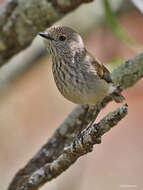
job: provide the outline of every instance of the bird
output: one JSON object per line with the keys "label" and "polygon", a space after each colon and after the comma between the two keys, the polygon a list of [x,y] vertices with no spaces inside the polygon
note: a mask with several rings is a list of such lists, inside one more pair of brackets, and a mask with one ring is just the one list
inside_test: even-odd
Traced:
{"label": "bird", "polygon": [[[87,107],[86,108],[84,118],[87,113],[90,106],[95,105],[99,105],[103,100],[107,96],[111,96],[114,101],[118,103],[122,102],[124,99],[123,95],[120,92],[119,87],[115,86],[112,81],[110,72],[98,59],[93,57],[87,50],[84,44],[82,37],[76,31],[69,27],[65,26],[52,26],[45,31],[47,32],[40,32],[39,35],[44,38],[44,43],[47,50],[52,57],[52,70],[55,82],[58,89],[63,96],[70,101],[76,104],[81,104]],[[99,112],[99,111],[97,111],[94,118],[94,122]],[[80,127],[80,133],[82,131],[82,127]]]}

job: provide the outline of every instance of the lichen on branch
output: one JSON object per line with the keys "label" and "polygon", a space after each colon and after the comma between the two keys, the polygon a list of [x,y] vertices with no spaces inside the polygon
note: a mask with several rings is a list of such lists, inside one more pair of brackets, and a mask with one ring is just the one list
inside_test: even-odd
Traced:
{"label": "lichen on branch", "polygon": [[22,185],[23,189],[24,190],[32,190],[32,188],[35,190],[39,187],[46,182],[51,180],[59,175],[68,168],[80,157],[87,153],[92,151],[94,143],[95,144],[99,144],[101,141],[101,136],[102,136],[118,123],[121,119],[125,117],[128,111],[127,105],[123,105],[123,106],[110,113],[106,116],[97,124],[93,125],[89,127],[83,132],[81,133],[81,137],[76,141],[69,146],[65,147],[63,152],[57,159],[50,163],[46,164],[42,167],[34,172],[31,176],[29,176],[25,183]]}
{"label": "lichen on branch", "polygon": [[81,4],[93,1],[94,0],[72,0],[74,1],[68,0],[64,1],[54,0],[53,1],[49,0],[27,0],[29,1],[21,0],[9,0],[11,1],[6,1],[4,5],[0,9],[0,66],[4,64],[13,56],[28,46],[39,32],[44,30],[62,17],[67,13],[73,10],[79,6]]}
{"label": "lichen on branch", "polygon": [[[54,166],[50,164],[57,162],[60,159],[64,152],[62,151],[70,150],[71,144],[75,136],[80,125],[85,111],[85,107],[81,105],[78,105],[65,120],[57,129],[53,135],[47,142],[37,153],[26,165],[25,167],[18,172],[12,181],[10,185],[8,190],[21,190],[22,185],[28,185],[26,190],[35,190],[39,188],[39,184],[41,185],[47,181],[52,179],[52,177],[47,178],[48,173],[50,175],[48,168]],[[119,86],[121,90],[124,90],[134,85],[137,81],[143,77],[143,53],[125,62],[115,69],[112,73],[112,78],[115,84]],[[45,178],[41,178],[41,181],[37,181],[37,185],[31,187],[32,184],[27,181],[29,180],[33,180],[36,178],[33,178],[38,171],[43,171],[42,168],[46,168],[47,173],[46,174]],[[91,108],[90,107],[84,126],[84,128],[88,125],[93,118],[96,110],[96,106]],[[111,97],[106,97],[102,103],[101,108],[105,106],[106,104],[112,100]],[[108,126],[107,124],[103,125],[103,129],[107,132]],[[118,109],[125,110],[127,110],[126,106],[122,107]],[[116,124],[116,116],[112,122]],[[75,160],[72,161],[72,164],[78,158],[76,157],[75,156]],[[101,120],[100,123],[104,122],[104,120]],[[52,176],[55,178],[57,174]],[[68,149],[64,150],[66,146]],[[86,143],[84,143],[85,145],[86,147]],[[89,139],[90,141],[90,138],[86,138]],[[115,113],[117,112],[112,112]],[[107,130],[106,128],[107,125]],[[97,137],[96,140],[97,142]]]}

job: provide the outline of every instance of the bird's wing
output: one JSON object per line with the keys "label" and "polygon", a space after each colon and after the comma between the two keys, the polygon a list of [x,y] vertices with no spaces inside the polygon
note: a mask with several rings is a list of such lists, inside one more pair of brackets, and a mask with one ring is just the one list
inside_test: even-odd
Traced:
{"label": "bird's wing", "polygon": [[103,79],[108,83],[112,83],[112,79],[111,78],[110,73],[106,67],[101,63],[99,62],[101,61],[99,61],[93,57],[88,53],[90,57],[90,61],[93,67],[94,67],[96,71],[98,76],[102,79]]}
{"label": "bird's wing", "polygon": [[[113,83],[111,78],[110,73],[106,67],[96,59],[94,59],[88,52],[87,56],[89,56],[90,62],[95,69],[97,74],[99,77],[99,78],[103,79],[108,83]],[[125,98],[124,98],[120,92],[120,88],[118,86],[114,92],[112,92],[111,97],[118,103],[122,102]]]}

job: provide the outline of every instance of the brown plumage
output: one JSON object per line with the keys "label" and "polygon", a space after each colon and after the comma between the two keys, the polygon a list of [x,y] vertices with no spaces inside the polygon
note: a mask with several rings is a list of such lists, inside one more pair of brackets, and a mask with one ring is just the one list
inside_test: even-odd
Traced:
{"label": "brown plumage", "polygon": [[110,73],[106,67],[97,60],[86,50],[82,39],[80,35],[72,29],[68,27],[60,26],[52,27],[47,30],[47,33],[40,33],[41,36],[45,38],[44,42],[48,51],[52,56],[53,65],[52,68],[54,77],[57,87],[63,96],[74,103],[79,104],[90,105],[99,104],[106,96],[111,95],[113,99],[117,102],[122,102],[124,98],[120,93],[117,87],[115,87],[111,79]]}

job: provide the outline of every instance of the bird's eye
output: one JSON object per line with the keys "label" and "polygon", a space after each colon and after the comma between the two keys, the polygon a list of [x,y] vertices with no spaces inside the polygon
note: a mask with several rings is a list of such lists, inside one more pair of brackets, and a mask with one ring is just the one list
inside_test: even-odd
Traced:
{"label": "bird's eye", "polygon": [[66,36],[62,35],[60,36],[59,37],[60,42],[61,41],[65,41],[66,40]]}

